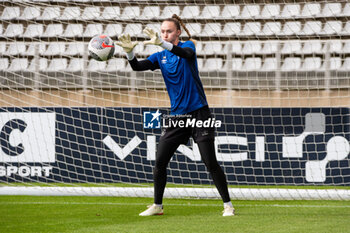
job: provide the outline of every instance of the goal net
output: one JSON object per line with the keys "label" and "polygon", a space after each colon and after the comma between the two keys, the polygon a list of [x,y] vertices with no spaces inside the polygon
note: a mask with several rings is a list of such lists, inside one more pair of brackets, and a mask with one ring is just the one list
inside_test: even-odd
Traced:
{"label": "goal net", "polygon": [[[232,199],[350,199],[349,126],[350,81],[350,4],[346,1],[240,1],[182,0],[172,1],[36,0],[0,0],[0,194],[63,195],[90,195],[153,196],[153,169],[159,137],[169,111],[170,103],[160,70],[140,72],[132,71],[121,48],[116,46],[113,58],[105,62],[99,62],[88,56],[87,44],[93,36],[101,34],[108,35],[116,42],[118,34],[130,34],[132,40],[141,42],[147,39],[141,31],[147,26],[159,32],[161,22],[175,13],[181,17],[197,43],[196,52],[200,74],[210,107],[217,122],[215,144],[217,158],[226,175]],[[198,146],[191,140],[185,145],[180,145],[168,166],[166,197],[185,197],[218,198],[218,193],[200,157]],[[145,46],[140,42],[135,49],[136,58],[144,59],[161,49],[156,46]],[[183,31],[181,40],[188,40],[187,34]]]}

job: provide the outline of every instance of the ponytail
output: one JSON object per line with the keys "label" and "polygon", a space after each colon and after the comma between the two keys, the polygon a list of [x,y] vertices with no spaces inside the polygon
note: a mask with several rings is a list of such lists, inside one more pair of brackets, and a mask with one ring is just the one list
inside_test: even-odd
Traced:
{"label": "ponytail", "polygon": [[182,20],[178,15],[174,14],[173,14],[171,18],[164,21],[169,21],[174,22],[178,30],[181,30],[181,27],[185,30],[189,38],[189,40],[193,42],[196,47],[196,45],[197,41],[193,39],[192,38],[192,37],[189,31],[185,25]]}

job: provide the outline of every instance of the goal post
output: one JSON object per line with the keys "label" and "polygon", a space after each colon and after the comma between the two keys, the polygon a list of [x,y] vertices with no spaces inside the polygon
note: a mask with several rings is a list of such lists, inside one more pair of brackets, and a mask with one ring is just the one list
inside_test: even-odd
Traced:
{"label": "goal post", "polygon": [[[291,3],[283,1],[265,4],[230,1],[191,0],[169,1],[50,1],[44,0],[15,2],[3,0],[0,4],[0,159],[0,195],[93,195],[153,197],[153,169],[158,141],[169,114],[170,101],[160,71],[135,72],[131,69],[122,50],[116,46],[114,57],[106,62],[98,62],[89,57],[87,46],[90,39],[97,34],[106,34],[116,41],[118,34],[129,33],[134,41],[142,42],[146,39],[141,30],[147,26],[159,31],[162,20],[176,13],[181,17],[197,42],[196,51],[200,75],[215,122],[207,122],[216,126],[215,148],[218,161],[227,177],[231,198],[236,199],[323,199],[350,200],[349,122],[350,90],[350,3],[333,1]],[[220,198],[200,156],[198,146],[191,140],[185,145],[179,146],[167,169],[169,187],[165,191],[165,197]],[[143,60],[160,49],[155,46],[145,46],[140,42],[135,49],[136,56]],[[181,40],[189,39],[183,31]]]}

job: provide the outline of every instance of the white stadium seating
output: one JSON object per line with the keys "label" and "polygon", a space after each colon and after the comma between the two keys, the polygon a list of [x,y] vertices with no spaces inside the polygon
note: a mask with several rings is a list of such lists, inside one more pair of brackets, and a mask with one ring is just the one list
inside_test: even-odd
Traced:
{"label": "white stadium seating", "polygon": [[220,17],[220,6],[216,5],[208,5],[204,7],[201,13],[198,18],[203,19],[215,19]]}
{"label": "white stadium seating", "polygon": [[324,7],[323,7],[321,15],[324,17],[326,17],[337,16],[341,14],[342,10],[342,8],[341,3],[325,3]]}
{"label": "white stadium seating", "polygon": [[17,71],[26,71],[28,67],[28,62],[27,58],[15,58],[13,59],[12,59],[11,63],[8,69],[8,71],[16,72]]}
{"label": "white stadium seating", "polygon": [[140,7],[136,6],[128,6],[126,7],[125,7],[120,17],[122,19],[135,19],[139,17],[140,15]]}
{"label": "white stadium seating", "polygon": [[301,12],[301,17],[311,17],[315,16],[320,15],[321,11],[321,4],[319,3],[305,3],[305,4]]}
{"label": "white stadium seating", "polygon": [[261,17],[264,18],[269,19],[278,18],[280,14],[280,5],[278,4],[265,4],[261,12]]}
{"label": "white stadium seating", "polygon": [[24,27],[23,29],[23,24],[9,24],[6,29],[4,33],[4,36],[7,37],[11,38],[16,37],[21,37],[19,36],[23,35]]}
{"label": "white stadium seating", "polygon": [[83,25],[81,24],[68,24],[63,34],[63,37],[81,37],[83,34]]}
{"label": "white stadium seating", "polygon": [[86,7],[83,12],[81,16],[81,19],[84,20],[89,20],[98,19],[100,16],[100,7]]}
{"label": "white stadium seating", "polygon": [[106,6],[108,7],[104,7],[103,12],[101,14],[101,18],[105,20],[109,20],[118,19],[120,18],[121,10],[119,6],[112,6],[114,7]]}
{"label": "white stadium seating", "polygon": [[43,12],[41,16],[36,19],[40,20],[47,20],[60,19],[60,8],[58,7],[45,7]]}
{"label": "white stadium seating", "polygon": [[256,4],[247,4],[249,5],[244,5],[240,15],[239,14],[239,18],[246,19],[258,18],[260,15],[260,5]]}
{"label": "white stadium seating", "polygon": [[283,18],[295,18],[299,16],[301,12],[301,8],[300,4],[285,4],[281,13],[280,17]]}
{"label": "white stadium seating", "polygon": [[[61,24],[48,24],[45,31],[42,36],[45,37],[54,37],[61,36],[63,33],[63,25]],[[68,27],[70,26],[69,24]]]}
{"label": "white stadium seating", "polygon": [[0,58],[0,71],[4,71],[8,69],[9,63],[8,58]]}
{"label": "white stadium seating", "polygon": [[62,15],[58,18],[61,20],[68,20],[79,19],[80,15],[81,15],[81,11],[80,7],[67,7],[65,8],[64,9]]}
{"label": "white stadium seating", "polygon": [[23,37],[28,38],[41,37],[39,36],[43,35],[44,29],[44,25],[42,24],[29,24],[26,29],[23,35]]}
{"label": "white stadium seating", "polygon": [[238,5],[225,5],[222,11],[220,16],[219,17],[219,18],[228,19],[237,18],[240,14],[240,6]]}
{"label": "white stadium seating", "polygon": [[164,19],[172,17],[173,13],[174,14],[180,15],[180,7],[178,6],[165,6],[160,16],[161,19]]}
{"label": "white stadium seating", "polygon": [[183,9],[181,14],[180,17],[184,19],[198,18],[200,14],[200,10],[199,6],[185,6]]}
{"label": "white stadium seating", "polygon": [[281,67],[281,70],[284,71],[293,71],[300,70],[301,66],[301,59],[298,57],[288,57],[286,58],[285,58],[283,63]]}
{"label": "white stadium seating", "polygon": [[69,72],[79,72],[84,70],[84,59],[78,58],[73,58],[72,60],[71,58],[68,66],[66,70]]}
{"label": "white stadium seating", "polygon": [[8,20],[15,19],[20,17],[20,7],[5,7],[1,15],[0,20]]}
{"label": "white stadium seating", "polygon": [[40,7],[25,7],[23,11],[23,12],[19,18],[19,19],[28,20],[32,20],[40,17],[40,13],[41,9]]}
{"label": "white stadium seating", "polygon": [[145,8],[144,6],[142,13],[140,17],[140,19],[145,20],[154,19],[158,19],[160,15],[160,7],[158,6],[146,6]]}

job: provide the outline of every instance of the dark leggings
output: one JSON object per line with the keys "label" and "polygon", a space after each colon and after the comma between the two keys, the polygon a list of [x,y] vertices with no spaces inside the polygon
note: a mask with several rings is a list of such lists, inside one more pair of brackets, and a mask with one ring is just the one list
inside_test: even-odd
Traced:
{"label": "dark leggings", "polygon": [[[178,143],[172,143],[168,141],[160,141],[157,150],[155,167],[153,172],[154,176],[154,204],[162,204],[162,201],[167,179],[167,174],[166,170],[169,162],[179,145]],[[213,179],[214,183],[220,194],[224,203],[230,201],[226,179],[225,175],[218,163],[216,159],[214,141],[206,141],[204,142],[198,142],[198,145],[202,160],[205,164],[207,168]]]}

